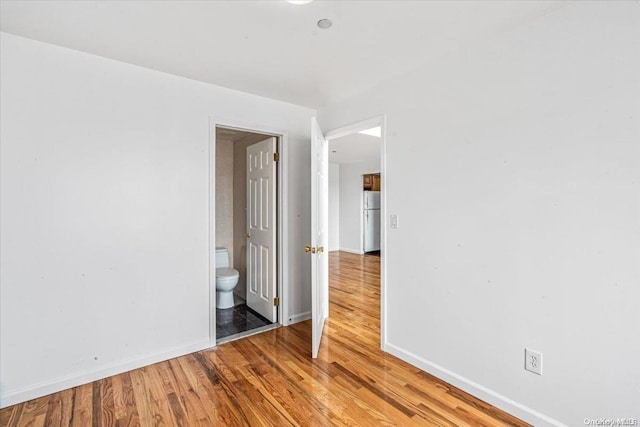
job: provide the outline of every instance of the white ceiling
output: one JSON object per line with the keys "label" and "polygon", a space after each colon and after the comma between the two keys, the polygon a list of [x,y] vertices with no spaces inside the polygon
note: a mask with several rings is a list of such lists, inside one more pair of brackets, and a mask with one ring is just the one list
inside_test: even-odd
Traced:
{"label": "white ceiling", "polygon": [[[563,2],[537,1],[317,1],[300,7],[284,1],[3,1],[0,5],[0,30],[7,32],[238,90],[315,108],[343,99],[375,85],[385,79],[443,55],[450,51],[488,38],[502,31],[528,22],[536,17],[563,6]],[[321,30],[315,25],[320,18],[330,18],[334,23],[331,29]]]}
{"label": "white ceiling", "polygon": [[344,164],[353,163],[370,160],[380,160],[381,156],[381,138],[357,133],[334,139],[329,141],[329,162],[333,163]]}

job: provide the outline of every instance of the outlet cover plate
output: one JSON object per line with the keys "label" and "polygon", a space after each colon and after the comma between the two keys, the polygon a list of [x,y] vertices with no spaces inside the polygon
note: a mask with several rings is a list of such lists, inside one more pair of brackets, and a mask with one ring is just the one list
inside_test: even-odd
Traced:
{"label": "outlet cover plate", "polygon": [[531,349],[525,348],[525,370],[529,371],[538,375],[542,375],[542,353]]}

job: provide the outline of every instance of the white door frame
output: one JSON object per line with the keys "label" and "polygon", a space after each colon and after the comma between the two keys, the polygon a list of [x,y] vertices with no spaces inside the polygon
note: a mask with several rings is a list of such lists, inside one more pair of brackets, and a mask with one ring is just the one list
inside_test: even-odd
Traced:
{"label": "white door frame", "polygon": [[215,205],[216,197],[215,186],[216,182],[215,178],[216,128],[219,127],[274,136],[278,138],[277,150],[280,154],[280,159],[277,171],[278,184],[277,189],[278,204],[277,239],[277,284],[280,303],[278,314],[278,324],[286,325],[285,321],[289,318],[287,303],[289,284],[287,269],[289,248],[288,243],[288,202],[287,198],[288,190],[288,131],[262,124],[242,122],[213,117],[209,117],[209,152],[208,156],[209,168],[209,255],[209,343],[210,347],[216,347],[216,310],[215,261],[216,234],[215,223]]}
{"label": "white door frame", "polygon": [[380,169],[381,177],[381,267],[380,275],[381,297],[380,305],[381,327],[380,335],[381,341],[380,345],[381,349],[386,351],[387,322],[386,321],[386,294],[387,248],[387,232],[388,224],[387,220],[386,183],[387,178],[386,167],[386,115],[383,114],[347,125],[330,131],[325,134],[325,139],[329,140],[338,138],[364,130],[379,126],[381,127]]}

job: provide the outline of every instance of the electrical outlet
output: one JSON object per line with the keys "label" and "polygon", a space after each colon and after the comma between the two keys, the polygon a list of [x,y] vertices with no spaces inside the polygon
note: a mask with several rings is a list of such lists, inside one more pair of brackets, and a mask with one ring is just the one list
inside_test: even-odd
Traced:
{"label": "electrical outlet", "polygon": [[525,370],[526,370],[539,375],[542,375],[542,353],[531,349],[525,348]]}

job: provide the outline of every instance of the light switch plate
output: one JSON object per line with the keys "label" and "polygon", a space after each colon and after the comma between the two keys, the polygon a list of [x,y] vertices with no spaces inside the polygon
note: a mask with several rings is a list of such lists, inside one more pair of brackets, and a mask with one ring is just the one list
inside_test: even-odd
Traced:
{"label": "light switch plate", "polygon": [[399,228],[399,215],[397,214],[391,214],[390,217],[390,227],[393,228]]}

